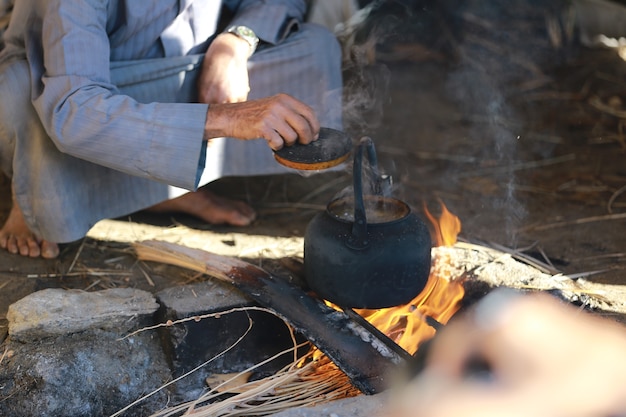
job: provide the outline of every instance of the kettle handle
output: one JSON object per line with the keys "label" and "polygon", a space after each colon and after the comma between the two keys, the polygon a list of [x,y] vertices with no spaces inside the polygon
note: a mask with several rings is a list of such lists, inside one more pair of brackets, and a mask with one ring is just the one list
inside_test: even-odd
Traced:
{"label": "kettle handle", "polygon": [[373,141],[371,138],[366,136],[362,138],[354,156],[353,169],[354,210],[354,221],[351,235],[347,241],[347,245],[353,249],[363,249],[369,246],[369,242],[367,238],[367,221],[363,195],[363,149],[367,147],[367,154],[371,171],[372,185],[373,191],[377,194],[381,193],[381,183],[378,170],[377,157]]}

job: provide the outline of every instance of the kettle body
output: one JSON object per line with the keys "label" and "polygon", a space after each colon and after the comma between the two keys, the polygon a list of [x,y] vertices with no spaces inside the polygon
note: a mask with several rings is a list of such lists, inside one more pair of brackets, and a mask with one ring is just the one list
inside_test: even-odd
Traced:
{"label": "kettle body", "polygon": [[431,262],[431,241],[429,232],[423,222],[414,213],[409,213],[401,219],[389,222],[367,225],[367,239],[361,247],[352,244],[352,224],[337,218],[328,210],[316,215],[307,226],[304,242],[304,269],[307,283],[320,297],[341,307],[375,309],[390,307],[408,303],[423,290],[429,277]]}
{"label": "kettle body", "polygon": [[414,214],[406,203],[396,199],[376,194],[363,195],[361,172],[363,148],[367,148],[371,166],[376,166],[375,153],[371,139],[365,137],[355,155],[354,168],[354,196],[336,199],[329,203],[325,211],[317,214],[308,224],[304,239],[304,268],[306,282],[320,297],[343,308],[380,309],[408,303],[424,289],[430,273],[432,243],[428,229],[422,220]]}

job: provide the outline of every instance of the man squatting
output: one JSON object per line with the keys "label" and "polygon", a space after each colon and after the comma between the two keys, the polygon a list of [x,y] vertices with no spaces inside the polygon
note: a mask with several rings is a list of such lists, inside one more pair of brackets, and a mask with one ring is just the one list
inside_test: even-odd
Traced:
{"label": "man squatting", "polygon": [[221,177],[276,174],[289,171],[274,161],[271,151],[298,141],[305,144],[317,139],[320,125],[341,129],[341,52],[335,37],[323,27],[303,22],[307,2],[299,0],[17,0],[4,39],[6,46],[0,53],[0,167],[11,180],[12,209],[0,232],[0,247],[25,256],[53,258],[59,254],[58,244],[81,239],[97,221],[149,208],[156,211],[180,211],[210,222],[242,226],[250,224],[257,216],[249,204],[221,197],[199,187]]}

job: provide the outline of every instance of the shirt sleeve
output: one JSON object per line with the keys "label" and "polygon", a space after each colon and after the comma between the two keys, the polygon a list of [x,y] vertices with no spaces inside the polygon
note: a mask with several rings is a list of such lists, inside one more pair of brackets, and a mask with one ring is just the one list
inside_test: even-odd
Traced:
{"label": "shirt sleeve", "polygon": [[107,2],[103,0],[49,0],[40,22],[31,27],[41,27],[41,33],[32,32],[28,34],[26,48],[33,81],[33,102],[45,129],[60,151],[85,160],[133,175],[151,179],[188,189],[195,189],[198,185],[200,161],[204,145],[202,138],[208,105],[195,103],[140,103],[128,96],[120,93],[110,80],[110,47],[106,30],[107,14]]}
{"label": "shirt sleeve", "polygon": [[303,21],[306,10],[306,2],[302,0],[241,0],[239,1],[225,0],[223,4],[235,13],[230,25],[243,25],[251,28],[260,40],[274,45],[280,43],[297,25]]}

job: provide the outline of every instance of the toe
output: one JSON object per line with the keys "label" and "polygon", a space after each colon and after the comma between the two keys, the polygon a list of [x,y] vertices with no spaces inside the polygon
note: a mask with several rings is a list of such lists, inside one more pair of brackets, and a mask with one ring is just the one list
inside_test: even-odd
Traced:
{"label": "toe", "polygon": [[41,244],[41,255],[43,258],[50,259],[56,258],[59,254],[59,248],[57,244],[52,242],[49,242],[44,240]]}
{"label": "toe", "polygon": [[256,218],[256,212],[248,205],[242,202],[238,202],[225,213],[225,217],[226,223],[236,226],[247,226],[251,224]]}
{"label": "toe", "polygon": [[239,209],[242,215],[248,218],[251,222],[255,220],[257,215],[255,210],[250,206],[244,203],[239,204]]}
{"label": "toe", "polygon": [[233,214],[227,222],[229,224],[235,226],[247,226],[249,225],[255,220],[241,213],[233,213]]}
{"label": "toe", "polygon": [[30,252],[30,248],[29,239],[19,238],[16,241],[16,242],[18,249],[19,254],[23,256],[29,256]]}
{"label": "toe", "polygon": [[[36,234],[31,231],[25,220],[22,212],[14,198],[12,207],[10,213],[4,224],[0,229],[0,248],[4,249],[13,254],[19,254],[23,256],[36,257],[43,256],[53,257],[58,255],[58,246],[55,244],[44,243]],[[41,254],[45,248],[46,254]]]}
{"label": "toe", "polygon": [[19,252],[19,248],[17,239],[13,236],[8,236],[7,239],[6,249],[11,253],[14,254],[18,254]]}
{"label": "toe", "polygon": [[[41,250],[39,244],[35,239],[29,238],[27,241],[28,253],[25,255],[32,257],[39,257],[41,253]],[[22,255],[24,255],[23,252]]]}

